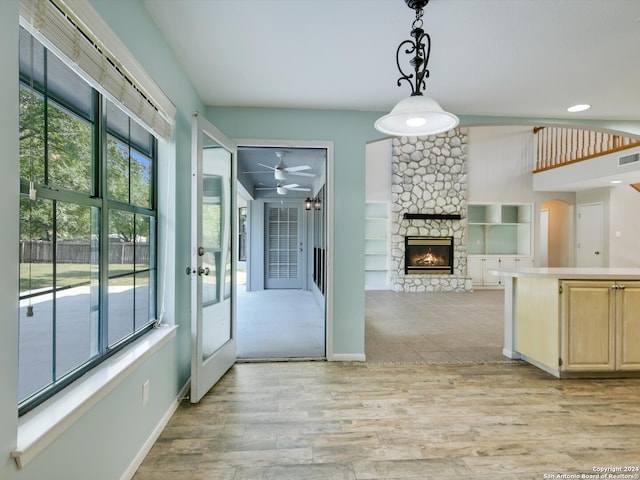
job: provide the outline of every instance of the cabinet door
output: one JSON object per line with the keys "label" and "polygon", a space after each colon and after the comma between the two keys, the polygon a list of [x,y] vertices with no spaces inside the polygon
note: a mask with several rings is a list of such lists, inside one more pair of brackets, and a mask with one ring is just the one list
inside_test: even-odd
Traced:
{"label": "cabinet door", "polygon": [[482,257],[468,257],[467,262],[467,274],[471,279],[474,286],[483,286],[483,267],[484,263]]}
{"label": "cabinet door", "polygon": [[616,365],[615,356],[615,311],[616,291],[613,287],[614,283],[605,281],[562,281],[563,291],[563,349],[562,356],[563,364],[561,369],[565,371],[613,371]]}
{"label": "cabinet door", "polygon": [[493,257],[487,257],[483,259],[483,284],[486,286],[496,286],[500,284],[500,276],[495,274],[490,274],[489,271],[498,271],[500,268],[500,259]]}
{"label": "cabinet door", "polygon": [[640,282],[619,282],[619,285],[625,287],[618,290],[617,316],[618,338],[618,369],[623,370],[640,370]]}

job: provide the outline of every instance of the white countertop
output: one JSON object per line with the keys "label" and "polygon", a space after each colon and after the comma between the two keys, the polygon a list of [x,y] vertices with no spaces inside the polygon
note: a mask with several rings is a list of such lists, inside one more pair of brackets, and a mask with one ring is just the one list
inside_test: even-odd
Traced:
{"label": "white countertop", "polygon": [[546,278],[569,279],[589,279],[620,280],[640,280],[640,268],[584,268],[568,267],[566,268],[531,268],[523,269],[517,272],[490,270],[489,273],[493,275],[497,275],[505,277],[522,278]]}

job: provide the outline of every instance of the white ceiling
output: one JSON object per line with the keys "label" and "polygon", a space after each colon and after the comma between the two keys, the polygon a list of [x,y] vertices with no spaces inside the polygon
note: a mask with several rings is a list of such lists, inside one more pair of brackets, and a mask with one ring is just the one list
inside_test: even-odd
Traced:
{"label": "white ceiling", "polygon": [[[278,107],[386,111],[410,92],[407,83],[398,88],[395,52],[400,42],[408,38],[414,14],[401,0],[143,0],[146,7],[182,63],[185,71],[206,105]],[[640,0],[433,0],[425,7],[424,26],[433,41],[426,92],[455,114],[640,120]],[[577,115],[566,113],[567,106],[587,102],[594,107]]]}

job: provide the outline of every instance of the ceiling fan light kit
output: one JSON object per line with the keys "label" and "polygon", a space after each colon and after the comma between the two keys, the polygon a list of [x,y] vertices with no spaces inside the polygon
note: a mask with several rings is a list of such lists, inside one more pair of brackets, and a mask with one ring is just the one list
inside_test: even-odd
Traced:
{"label": "ceiling fan light kit", "polygon": [[[426,80],[429,76],[428,64],[431,46],[430,37],[422,28],[423,9],[427,4],[429,0],[405,0],[407,6],[416,11],[416,17],[412,25],[411,35],[412,39],[401,42],[396,53],[396,63],[401,76],[396,83],[399,87],[404,80],[411,86],[412,92],[410,97],[404,99],[397,103],[390,113],[380,118],[375,122],[374,127],[380,132],[395,136],[426,136],[448,131],[460,124],[457,116],[444,110],[434,99],[423,95],[422,91],[426,88]],[[413,70],[406,72],[401,65],[400,57],[402,53],[410,56],[409,64]]]}

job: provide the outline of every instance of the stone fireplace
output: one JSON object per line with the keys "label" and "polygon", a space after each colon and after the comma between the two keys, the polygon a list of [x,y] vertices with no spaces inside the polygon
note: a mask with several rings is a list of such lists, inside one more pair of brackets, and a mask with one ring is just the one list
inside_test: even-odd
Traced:
{"label": "stone fireplace", "polygon": [[[467,133],[465,128],[457,128],[448,132],[426,137],[402,137],[393,139],[391,229],[391,284],[394,291],[407,292],[472,291],[471,279],[467,275],[467,200],[467,172],[466,165]],[[450,252],[446,266],[426,265],[435,261],[433,245],[430,252],[422,246],[406,243],[415,237],[445,240],[449,244],[444,247]],[[412,250],[421,250],[422,259],[417,261],[426,264],[407,268],[407,264],[412,262]]]}

